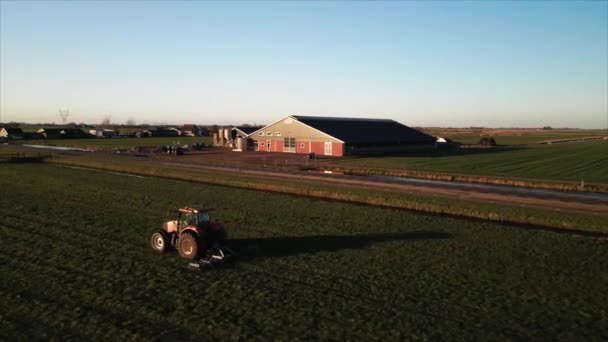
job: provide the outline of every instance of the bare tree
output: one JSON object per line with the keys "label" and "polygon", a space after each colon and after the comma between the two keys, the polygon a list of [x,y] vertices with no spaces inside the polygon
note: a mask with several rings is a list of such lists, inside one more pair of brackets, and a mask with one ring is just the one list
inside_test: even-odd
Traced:
{"label": "bare tree", "polygon": [[135,126],[136,126],[136,120],[135,122],[134,118],[130,117],[126,122],[125,120],[125,126],[130,126],[128,127]]}

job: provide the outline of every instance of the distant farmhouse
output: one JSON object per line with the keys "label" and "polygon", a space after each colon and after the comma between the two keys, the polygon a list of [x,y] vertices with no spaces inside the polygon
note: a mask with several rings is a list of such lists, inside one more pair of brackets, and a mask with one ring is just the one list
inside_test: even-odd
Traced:
{"label": "distant farmhouse", "polygon": [[163,128],[159,128],[155,129],[149,130],[151,136],[154,137],[174,137],[179,136],[181,135],[181,131],[175,128],[167,128],[169,129]]}
{"label": "distant farmhouse", "polygon": [[98,138],[110,138],[117,137],[119,133],[115,130],[111,129],[99,128],[94,128],[96,129],[91,129],[89,130],[89,134]]}
{"label": "distant farmhouse", "polygon": [[438,140],[434,137],[389,119],[374,119],[304,116],[293,115],[282,119],[248,134],[254,151],[277,152],[314,153],[319,155],[340,156],[359,153],[369,153],[385,151],[391,149],[422,145],[433,145]]}
{"label": "distant farmhouse", "polygon": [[24,133],[21,128],[9,127],[0,127],[0,138],[4,138],[14,140],[24,139]]}
{"label": "distant farmhouse", "polygon": [[47,139],[77,139],[93,137],[90,134],[86,133],[80,128],[59,128],[54,127],[50,128],[41,128],[36,132],[39,133]]}
{"label": "distant farmhouse", "polygon": [[207,129],[193,124],[186,124],[181,127],[181,135],[186,136],[204,136],[208,134],[208,133]]}

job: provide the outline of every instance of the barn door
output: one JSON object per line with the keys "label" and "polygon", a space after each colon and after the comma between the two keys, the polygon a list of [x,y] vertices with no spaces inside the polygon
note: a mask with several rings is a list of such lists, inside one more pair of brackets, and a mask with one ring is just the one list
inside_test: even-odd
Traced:
{"label": "barn door", "polygon": [[324,154],[327,155],[332,155],[332,143],[330,142],[325,142],[324,149]]}

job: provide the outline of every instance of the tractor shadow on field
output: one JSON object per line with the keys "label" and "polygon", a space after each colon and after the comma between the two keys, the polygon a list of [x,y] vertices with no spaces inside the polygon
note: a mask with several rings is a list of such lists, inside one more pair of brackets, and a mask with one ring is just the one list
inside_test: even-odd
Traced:
{"label": "tractor shadow on field", "polygon": [[376,243],[396,241],[411,241],[424,240],[447,239],[453,236],[450,234],[441,232],[423,231],[413,231],[415,232],[370,234],[360,235],[347,235],[343,236],[335,235],[310,236],[298,237],[280,237],[237,239],[230,240],[228,246],[236,252],[239,260],[243,261],[260,258],[281,257],[292,256],[302,254],[313,254],[323,252],[334,252],[346,249],[360,249],[368,247]]}

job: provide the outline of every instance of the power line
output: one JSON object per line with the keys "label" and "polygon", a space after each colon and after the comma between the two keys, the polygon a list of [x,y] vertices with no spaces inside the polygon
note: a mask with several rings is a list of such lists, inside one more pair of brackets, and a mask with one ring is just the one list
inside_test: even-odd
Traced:
{"label": "power line", "polygon": [[68,108],[64,109],[59,108],[61,109],[58,110],[59,114],[59,115],[62,121],[62,124],[65,125],[67,121],[67,119],[69,115],[69,110]]}

